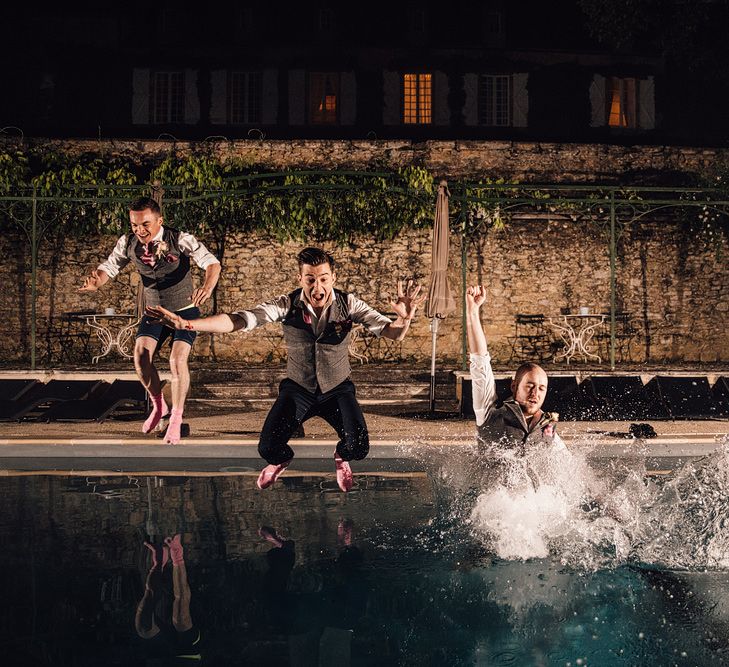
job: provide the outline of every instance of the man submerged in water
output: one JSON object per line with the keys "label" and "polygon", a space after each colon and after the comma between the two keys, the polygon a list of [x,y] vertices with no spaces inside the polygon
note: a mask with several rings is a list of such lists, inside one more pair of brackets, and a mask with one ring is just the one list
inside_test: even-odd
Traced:
{"label": "man submerged in water", "polygon": [[472,382],[473,402],[480,447],[499,442],[522,453],[531,445],[539,445],[565,451],[565,444],[556,432],[556,415],[541,410],[547,392],[548,379],[544,370],[538,364],[526,363],[518,367],[511,385],[512,397],[503,402],[501,407],[496,407],[497,398],[495,382],[485,335],[480,318],[480,310],[485,301],[486,295],[484,286],[473,286],[468,288],[466,296],[467,321],[467,332],[470,355],[470,370]]}

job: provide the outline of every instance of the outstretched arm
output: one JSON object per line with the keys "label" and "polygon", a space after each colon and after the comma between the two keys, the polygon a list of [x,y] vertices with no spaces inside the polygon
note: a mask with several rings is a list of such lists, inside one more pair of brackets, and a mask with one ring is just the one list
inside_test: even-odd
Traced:
{"label": "outstretched arm", "polygon": [[381,332],[381,336],[394,340],[399,341],[403,340],[410,326],[412,319],[416,313],[419,306],[424,302],[426,295],[419,296],[422,287],[411,280],[408,280],[404,291],[402,281],[398,281],[398,297],[397,301],[391,301],[390,305],[393,311],[397,316],[396,320],[386,325]]}
{"label": "outstretched arm", "polygon": [[213,315],[209,317],[192,320],[187,320],[172,312],[160,306],[148,306],[146,309],[146,314],[165,325],[173,329],[182,329],[192,331],[216,333],[228,333],[242,329],[246,327],[247,322],[245,318],[236,314],[223,314]]}
{"label": "outstretched arm", "polygon": [[485,355],[488,351],[486,338],[483,329],[480,318],[480,309],[484,302],[486,297],[484,286],[472,286],[467,289],[466,296],[466,313],[467,335],[470,354]]}

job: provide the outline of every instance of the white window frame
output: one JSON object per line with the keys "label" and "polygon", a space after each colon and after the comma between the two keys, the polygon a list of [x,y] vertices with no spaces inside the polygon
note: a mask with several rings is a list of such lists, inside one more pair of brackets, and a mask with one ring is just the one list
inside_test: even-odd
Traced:
{"label": "white window frame", "polygon": [[[186,95],[185,74],[184,70],[154,70],[150,78],[150,102],[149,109],[150,125],[181,124],[185,123]],[[166,85],[166,91],[159,90],[162,84]],[[160,107],[166,105],[166,111]]]}
{"label": "white window frame", "polygon": [[[513,83],[511,74],[479,74],[478,79],[477,99],[478,111],[478,124],[487,127],[513,127]],[[499,83],[505,84],[506,94],[502,106],[499,107],[499,96],[497,89]],[[486,99],[487,93],[485,89],[487,82],[491,82],[491,100]],[[505,120],[503,115],[505,110]]]}
{"label": "white window frame", "polygon": [[260,124],[262,120],[263,108],[263,73],[259,70],[233,70],[229,72],[228,99],[228,122],[232,125],[243,125]]}

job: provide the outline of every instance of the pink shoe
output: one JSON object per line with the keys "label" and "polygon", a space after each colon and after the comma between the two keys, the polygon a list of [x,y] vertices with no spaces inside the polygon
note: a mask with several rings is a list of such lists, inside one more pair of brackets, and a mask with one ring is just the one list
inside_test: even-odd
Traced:
{"label": "pink shoe", "polygon": [[341,490],[346,493],[350,491],[353,485],[353,474],[349,463],[345,461],[335,452],[335,464],[337,483]]}
{"label": "pink shoe", "polygon": [[257,480],[257,487],[262,490],[271,487],[283,473],[290,463],[290,460],[278,465],[271,464],[267,465],[261,472]]}
{"label": "pink shoe", "polygon": [[169,409],[161,394],[160,396],[152,398],[152,410],[142,427],[142,432],[146,434],[154,430],[159,424],[161,420],[169,414]]}

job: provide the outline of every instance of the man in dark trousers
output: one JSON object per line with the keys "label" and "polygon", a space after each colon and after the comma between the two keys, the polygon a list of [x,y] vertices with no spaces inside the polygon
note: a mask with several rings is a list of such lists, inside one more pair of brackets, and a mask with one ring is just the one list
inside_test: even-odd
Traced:
{"label": "man in dark trousers", "polygon": [[[159,204],[151,198],[141,197],[130,205],[131,234],[121,236],[111,255],[85,278],[79,291],[90,292],[97,290],[117,275],[130,261],[134,264],[142,279],[145,305],[159,305],[190,320],[200,316],[199,306],[210,298],[219,278],[221,267],[219,261],[193,235],[164,226]],[[164,441],[169,444],[179,444],[185,399],[190,385],[188,359],[196,334],[189,331],[172,331],[144,315],[137,331],[134,352],[135,369],[150,398],[152,410],[142,429],[144,433],[151,432],[168,413],[168,408],[162,396],[160,379],[154,364],[154,354],[172,332],[172,346],[170,356],[172,410]],[[205,272],[203,286],[193,289],[190,267],[190,258]]]}
{"label": "man in dark trousers", "polygon": [[349,461],[364,459],[369,450],[369,438],[363,414],[355,396],[355,387],[350,379],[349,346],[352,325],[359,323],[375,335],[397,340],[403,339],[424,296],[418,297],[421,287],[409,281],[405,289],[398,282],[398,298],[389,305],[398,318],[393,322],[353,295],[333,288],[336,280],[335,263],[330,254],[318,248],[306,248],[298,254],[299,287],[291,293],[276,297],[251,309],[194,320],[184,319],[184,314],[175,314],[162,307],[148,308],[149,313],[176,330],[224,333],[241,330],[247,331],[272,322],[281,322],[287,350],[287,376],[280,384],[278,397],[265,420],[259,443],[259,453],[268,463],[257,479],[258,488],[264,489],[273,485],[290,463],[295,454],[287,442],[305,420],[318,415],[333,426],[340,439],[335,450],[335,465],[338,485],[343,492],[351,490],[353,479]]}

